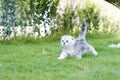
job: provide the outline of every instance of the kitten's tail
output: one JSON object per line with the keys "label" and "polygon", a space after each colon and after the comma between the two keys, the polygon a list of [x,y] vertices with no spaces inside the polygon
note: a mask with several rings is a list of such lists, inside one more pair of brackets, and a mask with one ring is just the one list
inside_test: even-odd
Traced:
{"label": "kitten's tail", "polygon": [[82,29],[78,37],[78,39],[85,39],[86,34],[87,30],[86,19],[83,19],[82,24]]}

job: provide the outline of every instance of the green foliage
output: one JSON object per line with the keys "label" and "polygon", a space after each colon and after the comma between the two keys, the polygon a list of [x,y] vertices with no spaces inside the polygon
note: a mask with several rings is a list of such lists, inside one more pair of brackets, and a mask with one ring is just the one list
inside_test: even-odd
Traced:
{"label": "green foliage", "polygon": [[[60,0],[53,0],[55,1],[51,0],[35,0],[33,4],[33,1],[32,3],[34,7],[34,11],[31,12],[33,12],[32,15],[34,16],[32,16],[35,22],[33,23],[37,24],[35,23],[39,24],[41,19],[43,22],[44,20],[44,15],[48,14],[47,15],[47,18],[54,18],[56,15],[56,8],[59,1]],[[38,15],[42,14],[40,15],[42,16],[36,16],[35,13]],[[31,10],[33,10],[32,8]]]}
{"label": "green foliage", "polygon": [[[15,20],[14,21],[15,25],[20,25],[22,26],[31,25],[31,20],[34,19],[36,20],[35,21],[37,22],[34,22],[39,24],[39,20],[43,18],[39,17],[35,19],[35,15],[35,13],[39,15],[41,14],[44,15],[46,10],[48,10],[49,8],[48,4],[52,3],[52,5],[50,9],[51,11],[50,10],[49,17],[53,18],[51,17],[55,17],[56,13],[56,7],[59,1],[60,0],[24,0],[26,1],[22,0],[10,0],[10,1],[14,2],[13,6],[15,10],[14,12],[13,12],[15,16]],[[1,17],[6,18],[7,13],[6,15],[5,13],[5,9],[7,8],[11,8],[6,6],[7,5],[7,1],[9,0],[3,0],[1,2],[3,9],[2,11],[4,15]],[[3,23],[4,25],[4,22]]]}
{"label": "green foliage", "polygon": [[64,30],[72,30],[73,24],[72,23],[72,19],[74,15],[74,13],[71,9],[67,8],[66,7],[65,12],[63,15],[63,22]]}
{"label": "green foliage", "polygon": [[3,6],[2,4],[2,9],[4,10],[3,14],[4,20],[2,20],[6,23],[4,25],[8,27],[10,26],[14,26],[14,22],[15,18],[14,19],[15,14],[15,10],[14,3],[15,5],[15,0],[3,0],[2,2]]}
{"label": "green foliage", "polygon": [[51,17],[56,17],[56,12],[59,1],[60,0],[51,0],[53,1],[53,5],[51,7],[51,12],[50,13]]}
{"label": "green foliage", "polygon": [[62,16],[59,18],[57,19],[61,21],[59,22],[63,22],[63,28],[66,32],[66,30],[69,31],[73,30],[73,29],[75,26],[80,27],[81,23],[84,17],[85,18],[86,18],[87,23],[88,31],[95,31],[99,29],[99,27],[100,15],[99,17],[100,13],[99,15],[100,11],[94,8],[97,6],[93,5],[90,5],[92,6],[88,5],[84,8],[79,9],[79,8],[74,11],[73,12],[72,7],[67,7],[64,12],[63,16]]}
{"label": "green foliage", "polygon": [[35,0],[36,3],[33,5],[37,8],[35,10],[37,11],[34,11],[38,14],[42,13],[40,14],[44,15],[45,13],[45,11],[49,9],[49,5],[48,4],[52,3],[52,5],[50,9],[51,11],[49,14],[49,16],[55,16],[56,12],[56,8],[59,1],[60,0]]}
{"label": "green foliage", "polygon": [[[2,11],[2,6],[1,4],[0,6],[0,18],[1,22],[0,20],[0,25],[2,25],[2,14],[3,16]],[[0,0],[0,5],[1,3],[1,2]]]}
{"label": "green foliage", "polygon": [[91,5],[93,6],[88,6],[85,8],[81,8],[83,9],[78,10],[78,15],[80,19],[81,22],[83,18],[86,18],[86,21],[88,26],[87,26],[89,31],[92,30],[98,30],[99,28],[99,24],[98,24],[100,20],[99,14],[99,10],[95,9],[95,5]]}
{"label": "green foliage", "polygon": [[5,37],[10,36],[11,33],[10,28],[11,26],[12,28],[15,24],[15,10],[14,3],[15,5],[15,0],[2,0],[2,9],[4,10],[3,13],[2,17],[3,21],[2,25],[3,24],[6,28],[5,35]]}

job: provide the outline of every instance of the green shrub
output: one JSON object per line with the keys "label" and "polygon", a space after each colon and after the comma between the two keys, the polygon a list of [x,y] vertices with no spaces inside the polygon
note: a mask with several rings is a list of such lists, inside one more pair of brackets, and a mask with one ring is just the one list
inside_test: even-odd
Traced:
{"label": "green shrub", "polygon": [[[14,13],[15,19],[14,21],[15,25],[20,25],[22,26],[31,25],[31,21],[34,17],[35,21],[35,23],[39,23],[37,24],[41,23],[39,21],[43,18],[39,17],[37,17],[36,18],[35,13],[39,15],[41,14],[43,15],[45,14],[45,10],[48,10],[49,8],[48,4],[52,2],[51,10],[48,16],[51,18],[56,16],[56,8],[58,4],[59,0],[2,0],[1,2],[0,0],[0,5],[2,5],[3,11],[2,9],[2,13],[5,13],[5,8],[7,7],[4,7],[8,5],[7,2],[10,1],[14,2],[13,7],[14,5],[14,9],[15,9],[13,13]],[[5,16],[3,14],[2,18],[3,16],[3,19],[7,17],[5,17],[6,16],[8,15],[6,13]]]}
{"label": "green shrub", "polygon": [[73,27],[72,20],[72,19],[74,15],[74,13],[71,9],[67,8],[66,10],[65,8],[65,13],[63,15],[64,19],[63,17],[63,22],[64,30],[70,30],[68,29],[72,30],[72,25]]}
{"label": "green shrub", "polygon": [[99,29],[99,25],[98,24],[100,20],[99,14],[99,10],[95,9],[96,6],[94,5],[90,6],[85,7],[87,8],[83,8],[79,10],[78,11],[78,15],[80,19],[81,22],[83,18],[86,18],[87,25],[88,27],[88,31],[94,30],[98,30]]}
{"label": "green shrub", "polygon": [[[81,25],[81,22],[83,18],[86,18],[88,29],[88,31],[98,30],[99,29],[99,25],[98,24],[100,20],[99,15],[99,10],[95,10],[95,5],[91,5],[93,6],[88,6],[85,8],[80,9],[76,9],[74,12],[72,9],[72,7],[67,7],[64,12],[63,16],[60,16],[59,19],[60,22],[63,22],[63,26],[62,24],[63,28],[63,32],[65,30],[66,31],[70,31],[74,29],[74,27],[78,27],[78,29]],[[77,15],[76,13],[77,11]],[[78,18],[80,19],[77,19]]]}

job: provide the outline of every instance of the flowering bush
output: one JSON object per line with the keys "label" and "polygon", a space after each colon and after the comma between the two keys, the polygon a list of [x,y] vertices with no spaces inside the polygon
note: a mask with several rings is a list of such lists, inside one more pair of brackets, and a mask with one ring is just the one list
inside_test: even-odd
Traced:
{"label": "flowering bush", "polygon": [[[6,26],[5,31],[6,31],[5,34],[6,36],[10,36],[12,31],[16,31],[10,29],[12,28],[9,27],[14,27],[16,28],[18,26],[22,26],[20,27],[25,28],[27,26],[31,26],[35,29],[38,29],[36,30],[39,34],[39,36],[43,36],[44,37],[46,35],[50,35],[51,33],[51,27],[55,26],[54,25],[54,18],[56,14],[56,7],[59,1],[60,0],[24,0],[26,1],[22,0],[4,0],[0,1],[0,6],[2,6],[2,10],[0,10],[0,14],[2,12],[3,15],[1,15],[2,19],[2,24],[5,28]],[[33,31],[35,31],[34,29]]]}

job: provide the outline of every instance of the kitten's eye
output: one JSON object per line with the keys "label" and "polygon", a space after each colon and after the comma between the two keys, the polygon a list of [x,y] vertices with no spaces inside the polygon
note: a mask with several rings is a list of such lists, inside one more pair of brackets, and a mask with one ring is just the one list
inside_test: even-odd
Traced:
{"label": "kitten's eye", "polygon": [[68,42],[68,41],[69,40],[65,41]]}
{"label": "kitten's eye", "polygon": [[63,42],[64,42],[64,40],[60,40]]}

